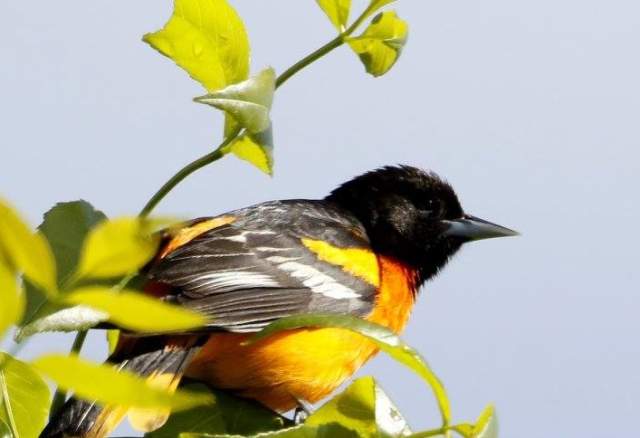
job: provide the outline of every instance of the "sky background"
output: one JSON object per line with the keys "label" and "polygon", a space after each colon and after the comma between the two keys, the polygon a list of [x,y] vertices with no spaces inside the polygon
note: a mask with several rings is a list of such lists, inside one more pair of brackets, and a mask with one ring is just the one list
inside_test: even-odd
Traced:
{"label": "sky background", "polygon": [[[634,0],[542,0],[525,2],[508,0],[399,0],[394,7],[410,24],[410,39],[399,62],[386,77],[374,79],[365,74],[356,56],[343,47],[295,77],[278,91],[273,109],[276,167],[273,180],[233,157],[202,170],[177,188],[160,206],[157,213],[187,217],[211,215],[270,199],[322,197],[339,183],[369,169],[388,164],[403,163],[432,169],[451,181],[467,212],[522,231],[522,237],[469,244],[436,279],[425,286],[404,337],[423,354],[447,386],[456,420],[473,420],[488,401],[497,404],[503,438],[636,436],[640,394],[638,262],[640,107],[640,6]],[[187,162],[211,150],[221,136],[221,118],[213,109],[190,102],[204,91],[182,71],[140,41],[142,34],[160,28],[171,13],[171,1],[21,1],[0,2],[0,193],[14,203],[35,226],[54,202],[84,198],[110,215],[135,214],[162,183]],[[246,22],[252,45],[252,72],[269,65],[280,71],[333,37],[333,28],[312,0],[232,1]],[[416,429],[438,425],[438,414],[431,395],[418,378],[386,357],[378,357],[360,372],[376,376]],[[45,352],[69,350],[69,336],[48,335],[35,338],[22,353],[28,359]],[[85,353],[96,360],[104,358],[105,347],[101,333],[91,337]]]}

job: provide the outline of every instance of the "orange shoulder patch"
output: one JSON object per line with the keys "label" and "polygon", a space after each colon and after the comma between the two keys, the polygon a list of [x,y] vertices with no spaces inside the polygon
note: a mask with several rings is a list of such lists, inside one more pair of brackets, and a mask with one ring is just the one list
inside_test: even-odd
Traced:
{"label": "orange shoulder patch", "polygon": [[409,317],[415,301],[416,287],[416,272],[405,266],[400,262],[391,258],[382,256],[379,258],[381,273],[381,281],[379,287],[373,312],[365,319],[383,325],[395,332],[400,333],[404,329]]}
{"label": "orange shoulder patch", "polygon": [[358,248],[342,248],[336,247],[324,241],[308,239],[302,239],[302,243],[321,260],[328,263],[339,266],[345,271],[361,279],[374,286],[378,286],[380,282],[380,276],[378,260],[375,254],[370,250]]}
{"label": "orange shoulder patch", "polygon": [[200,222],[190,227],[183,228],[176,231],[173,236],[165,246],[161,250],[158,256],[161,259],[176,249],[187,243],[203,233],[235,221],[235,217],[231,216],[221,216],[212,219]]}

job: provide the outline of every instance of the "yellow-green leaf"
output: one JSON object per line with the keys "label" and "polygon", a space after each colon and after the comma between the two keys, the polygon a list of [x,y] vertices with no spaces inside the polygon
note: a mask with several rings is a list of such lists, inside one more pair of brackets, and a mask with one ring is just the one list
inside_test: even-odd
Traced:
{"label": "yellow-green leaf", "polygon": [[241,127],[254,134],[263,132],[269,128],[271,124],[269,113],[272,105],[276,78],[275,71],[271,68],[267,68],[251,78],[236,84],[230,85],[225,88],[194,99],[197,102],[209,105],[224,111],[233,117]]}
{"label": "yellow-green leaf", "polygon": [[351,0],[316,0],[321,9],[323,10],[332,23],[339,31],[343,31],[347,22],[348,22],[351,3]]}
{"label": "yellow-green leaf", "polygon": [[74,280],[89,278],[110,278],[129,275],[135,273],[155,255],[160,237],[152,232],[151,225],[147,220],[136,218],[121,218],[102,222],[89,233],[85,241],[77,270],[73,276]]}
{"label": "yellow-green leaf", "polygon": [[10,428],[4,421],[0,419],[0,438],[13,438]]}
{"label": "yellow-green leaf", "polygon": [[229,145],[230,151],[239,158],[252,164],[265,173],[269,175],[273,175],[273,149],[271,137],[272,135],[271,130],[268,131],[259,136],[246,134],[240,136]]}
{"label": "yellow-green leaf", "polygon": [[183,331],[204,327],[208,320],[202,315],[179,306],[163,302],[158,299],[130,290],[116,291],[108,287],[92,286],[75,290],[65,295],[64,299],[66,303],[74,305],[84,305],[106,313],[110,321],[121,327],[140,332],[161,333]]}
{"label": "yellow-green leaf", "polygon": [[116,329],[111,329],[106,331],[106,337],[108,350],[108,354],[111,355],[115,350],[118,344],[120,336],[120,330]]}
{"label": "yellow-green leaf", "polygon": [[327,327],[342,328],[356,332],[366,337],[382,350],[398,362],[408,367],[428,383],[436,398],[442,418],[443,426],[448,427],[451,419],[451,412],[450,403],[444,387],[440,381],[417,351],[405,344],[396,334],[384,327],[353,316],[330,314],[309,314],[307,315],[298,315],[280,319],[270,324],[252,338],[252,342],[262,339],[282,330],[290,330],[305,327]]}
{"label": "yellow-green leaf", "polygon": [[380,76],[388,72],[398,59],[407,40],[408,34],[408,24],[403,20],[398,17],[394,11],[387,11],[379,14],[373,19],[371,23],[360,36],[347,39],[349,45],[360,58],[366,69],[366,71],[374,76]]}
{"label": "yellow-green leaf", "polygon": [[4,263],[0,258],[0,301],[1,305],[0,314],[0,341],[6,330],[11,326],[18,323],[21,319],[25,308],[25,298],[18,284],[16,274],[12,272]]}
{"label": "yellow-green leaf", "polygon": [[27,364],[4,353],[0,352],[0,423],[4,422],[9,428],[14,438],[36,438],[44,426],[48,417],[51,396],[48,386],[40,376]]}
{"label": "yellow-green leaf", "polygon": [[314,412],[306,421],[304,425],[313,426],[317,426],[336,422],[347,428],[360,433],[364,436],[376,436],[377,430],[375,411],[376,400],[375,391],[375,381],[370,377],[364,377],[354,381],[346,390],[330,400]]}
{"label": "yellow-green leaf", "polygon": [[474,425],[470,438],[498,438],[498,424],[495,409],[493,405],[488,405],[483,411]]}
{"label": "yellow-green leaf", "polygon": [[366,438],[366,437],[348,429],[337,423],[332,423],[315,427],[304,424],[279,430],[248,435],[230,434],[189,433],[180,433],[179,438]]}
{"label": "yellow-green leaf", "polygon": [[411,432],[406,422],[395,406],[384,392],[376,383],[372,377],[368,376],[356,380],[343,392],[334,397],[314,412],[306,421],[304,425],[317,426],[326,424],[337,423],[355,432],[364,437],[376,437],[380,438],[408,436]]}
{"label": "yellow-green leaf", "polygon": [[249,162],[271,176],[273,168],[273,144],[270,114],[275,88],[276,75],[272,68],[267,68],[252,78],[237,84],[229,86],[222,90],[193,99],[197,102],[209,105],[226,112],[227,116],[225,127],[225,134],[230,135],[235,129],[244,129],[245,132],[233,140],[226,148],[225,152],[232,152],[239,158]]}
{"label": "yellow-green leaf", "polygon": [[193,78],[200,82],[209,92],[246,79],[249,73],[249,41],[243,22],[237,13],[226,0],[175,0],[173,15],[161,30],[144,36],[143,40],[178,64]]}
{"label": "yellow-green leaf", "polygon": [[46,239],[39,233],[33,233],[29,226],[22,220],[17,212],[7,203],[0,199],[0,250],[14,268],[20,271],[31,281],[52,297],[57,293],[56,278],[56,268],[54,258]]}
{"label": "yellow-green leaf", "polygon": [[62,389],[74,391],[77,396],[84,399],[93,400],[105,405],[112,404],[130,408],[169,408],[177,410],[214,402],[213,397],[209,394],[200,393],[196,394],[180,391],[173,393],[150,385],[146,380],[126,371],[118,371],[114,366],[102,365],[86,361],[76,356],[48,355],[38,358],[33,362],[33,366],[57,383]]}

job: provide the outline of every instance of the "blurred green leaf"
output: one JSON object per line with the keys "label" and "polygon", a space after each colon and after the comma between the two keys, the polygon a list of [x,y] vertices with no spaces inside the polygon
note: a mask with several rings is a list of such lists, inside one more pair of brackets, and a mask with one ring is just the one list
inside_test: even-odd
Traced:
{"label": "blurred green leaf", "polygon": [[101,365],[86,361],[76,356],[50,355],[37,358],[32,365],[57,383],[62,389],[74,391],[78,397],[90,400],[94,400],[102,404],[112,404],[130,408],[169,408],[177,410],[214,402],[214,398],[209,394],[194,394],[183,391],[169,392],[150,385],[147,381],[127,371],[119,371],[113,366]]}
{"label": "blurred green leaf", "polygon": [[[263,433],[251,436],[251,438],[359,438],[358,434],[336,423],[320,425],[318,426],[311,426],[304,424],[299,426],[272,432]],[[182,438],[197,438],[197,436],[188,434],[180,436]]]}
{"label": "blurred green leaf", "polygon": [[243,22],[239,16],[226,0],[175,0],[173,14],[162,30],[144,35],[143,40],[161,53],[170,58],[209,91],[213,91],[246,79],[249,73],[249,42]]}
{"label": "blurred green leaf", "polygon": [[96,326],[100,323],[108,321],[109,315],[105,312],[96,310],[87,306],[61,307],[56,304],[47,303],[38,314],[42,316],[27,324],[20,328],[16,334],[15,338],[16,342],[20,342],[32,335],[43,332],[68,332],[86,330]]}
{"label": "blurred green leaf", "polygon": [[25,306],[25,298],[18,284],[17,275],[6,266],[4,261],[0,260],[0,303],[2,303],[2,307],[0,311],[0,342],[6,330],[13,325],[18,323],[22,317]]}
{"label": "blurred green leaf", "polygon": [[111,355],[115,350],[118,344],[120,335],[120,330],[116,329],[110,329],[106,331],[106,335],[108,351],[108,355]]}
{"label": "blurred green leaf", "polygon": [[357,433],[362,437],[373,437],[380,438],[404,436],[410,434],[410,430],[405,420],[394,405],[372,377],[364,377],[354,381],[345,391],[330,400],[311,415],[304,425],[317,426],[325,424],[337,423]]}
{"label": "blurred green leaf", "polygon": [[473,438],[498,438],[498,424],[495,409],[493,405],[488,405],[483,411],[476,422],[470,437]]}
{"label": "blurred green leaf", "polygon": [[348,21],[351,4],[351,0],[315,0],[339,32],[342,32],[345,28],[345,26]]}
{"label": "blurred green leaf", "polygon": [[440,381],[417,351],[405,344],[396,334],[384,327],[355,317],[346,315],[318,314],[311,314],[307,315],[300,315],[283,318],[272,323],[252,338],[251,342],[270,336],[280,331],[308,327],[330,327],[347,329],[363,335],[372,341],[383,351],[399,362],[411,369],[429,384],[437,400],[441,414],[444,427],[448,426],[451,418],[450,404],[444,387]]}
{"label": "blurred green leaf", "polygon": [[27,364],[4,353],[0,352],[0,422],[4,422],[13,432],[14,438],[36,438],[46,423],[48,416],[51,397],[48,386],[40,376]]}
{"label": "blurred green leaf", "polygon": [[466,438],[472,437],[471,436],[473,432],[474,425],[467,423],[461,423],[463,424],[458,424],[451,427],[451,430],[455,431],[462,436]]}
{"label": "blurred green leaf", "polygon": [[107,314],[108,320],[121,327],[140,332],[162,333],[179,332],[202,327],[207,324],[207,319],[203,315],[179,306],[163,302],[156,298],[131,290],[125,290],[117,291],[111,288],[98,286],[91,286],[78,289],[66,294],[64,298],[65,302],[74,305],[85,305]]}
{"label": "blurred green leaf", "polygon": [[227,434],[193,433],[183,433],[178,436],[181,438],[359,438],[358,434],[346,428],[339,424],[333,423],[316,427],[304,424],[302,425],[275,431],[249,435]]}
{"label": "blurred green leaf", "polygon": [[[194,434],[236,434],[245,436],[279,429],[290,424],[284,418],[255,402],[230,395],[220,391],[213,391],[216,401],[216,405],[195,407],[184,411],[173,413],[163,427],[155,431],[146,434],[145,438],[174,438],[178,436],[183,436],[187,433]],[[203,384],[189,384],[183,388],[192,392],[208,393],[213,392]]]}
{"label": "blurred green leaf", "polygon": [[20,217],[18,213],[7,203],[0,199],[0,250],[12,267],[21,272],[30,280],[51,297],[57,294],[56,277],[56,268],[54,258],[46,239],[39,233],[33,233],[29,227]]}
{"label": "blurred green leaf", "polygon": [[366,69],[366,71],[374,76],[380,76],[388,72],[398,59],[407,40],[408,32],[408,26],[406,22],[398,17],[394,11],[387,11],[379,14],[373,19],[371,23],[360,36],[347,39],[347,41],[350,46],[360,58]]}
{"label": "blurred green leaf", "polygon": [[231,135],[237,128],[246,130],[226,147],[226,152],[232,152],[239,158],[249,162],[267,174],[272,175],[273,163],[272,152],[273,148],[272,129],[270,114],[275,88],[276,75],[273,69],[267,68],[255,76],[245,81],[194,99],[197,102],[212,106],[223,111],[227,114],[227,120],[225,128],[225,135]]}
{"label": "blurred green leaf", "polygon": [[364,13],[364,19],[368,18],[380,9],[389,4],[397,0],[371,0]]}
{"label": "blurred green leaf", "polygon": [[[58,273],[58,287],[60,288],[72,273],[78,262],[83,242],[90,230],[100,222],[106,219],[106,215],[84,200],[58,203],[45,214],[43,222],[39,227],[40,232],[46,237],[54,255]],[[38,318],[52,311],[43,312],[43,306],[47,300],[45,296],[27,280],[26,285],[27,307],[23,324],[28,324]]]}
{"label": "blurred green leaf", "polygon": [[127,217],[111,220],[103,221],[90,231],[84,243],[77,270],[73,275],[74,280],[93,278],[111,278],[125,276],[136,273],[143,266],[155,255],[159,242],[159,235],[153,234],[152,223],[144,219]]}
{"label": "blurred green leaf", "polygon": [[52,249],[55,258],[58,271],[58,279],[60,287],[73,272],[79,260],[83,244],[90,231],[96,226],[107,219],[104,213],[96,209],[90,204],[83,200],[58,203],[45,214],[43,222],[38,228],[47,239]]}
{"label": "blurred green leaf", "polygon": [[8,425],[2,420],[0,418],[0,438],[13,438],[13,436]]}

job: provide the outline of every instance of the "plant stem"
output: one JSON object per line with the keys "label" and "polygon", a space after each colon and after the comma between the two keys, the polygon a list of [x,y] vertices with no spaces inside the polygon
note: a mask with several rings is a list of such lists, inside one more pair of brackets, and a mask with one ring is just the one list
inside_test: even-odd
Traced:
{"label": "plant stem", "polygon": [[231,141],[237,137],[237,132],[233,135],[228,136],[219,147],[213,151],[193,161],[185,166],[168,180],[152,197],[146,204],[139,214],[140,217],[147,217],[157,205],[172,189],[187,177],[196,171],[217,160],[223,157],[225,153],[223,150]]}
{"label": "plant stem", "polygon": [[[50,412],[50,419],[61,409],[64,404],[66,399],[66,392],[58,388],[55,393],[53,399]],[[88,332],[85,330],[78,332],[75,339],[71,349],[71,354],[79,354],[82,348],[84,342],[86,338]]]}
{"label": "plant stem", "polygon": [[341,34],[326,44],[294,64],[277,77],[276,82],[276,88],[280,87],[284,83],[292,76],[307,66],[325,55],[334,49],[340,46],[344,43],[343,35]]}
{"label": "plant stem", "polygon": [[[186,165],[166,182],[152,197],[138,215],[144,217],[148,216],[162,199],[176,186],[187,177],[196,171],[209,164],[219,159],[225,155],[224,148],[237,138],[241,130],[237,130],[230,134],[216,150],[201,157]],[[277,89],[283,84],[292,76],[310,64],[317,60],[344,43],[344,37],[355,29],[353,26],[348,30],[294,64],[277,77],[275,85]]]}

